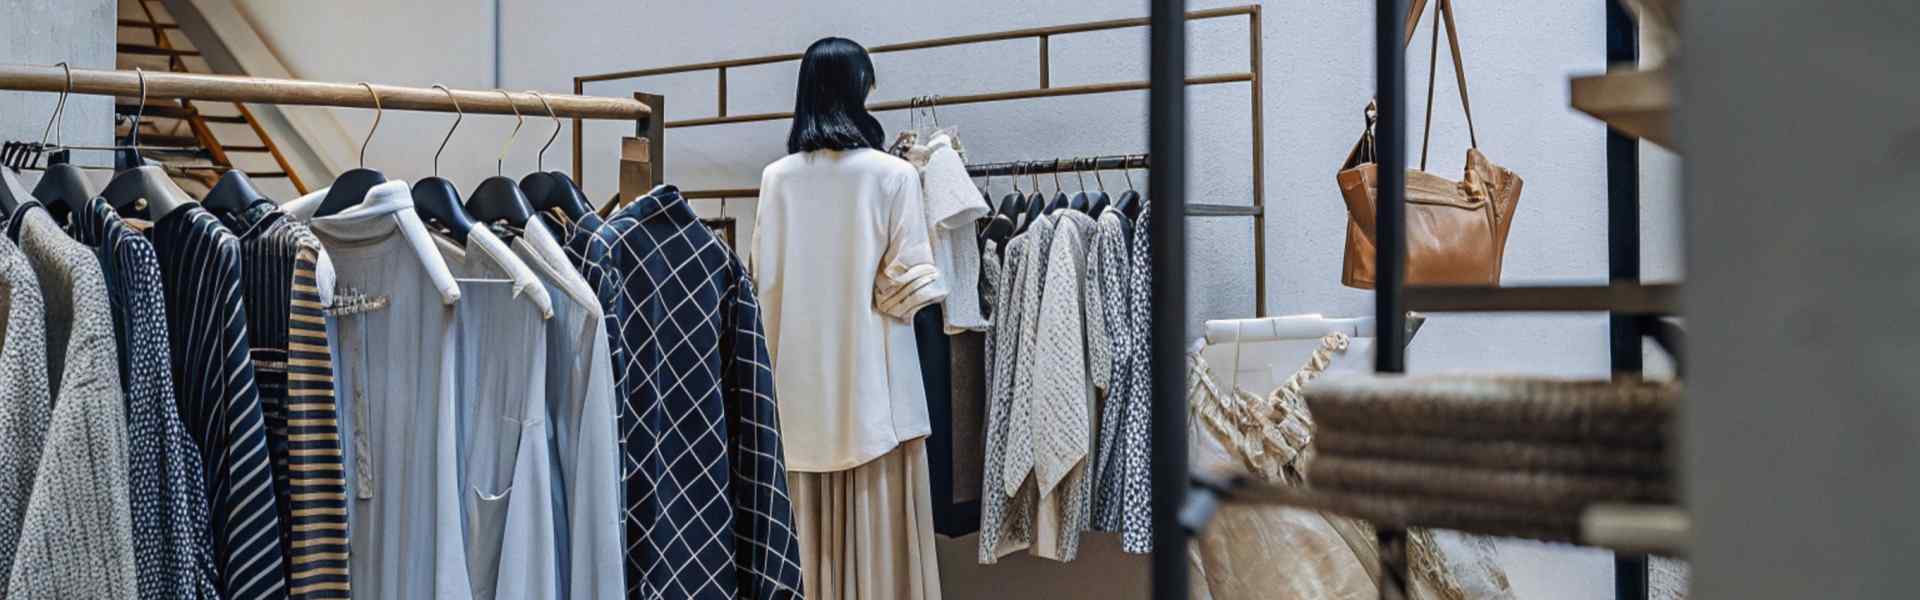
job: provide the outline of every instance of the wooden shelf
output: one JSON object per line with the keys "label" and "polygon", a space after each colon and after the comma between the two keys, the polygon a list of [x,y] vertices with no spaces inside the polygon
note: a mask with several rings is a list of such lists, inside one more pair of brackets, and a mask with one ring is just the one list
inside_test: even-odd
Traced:
{"label": "wooden shelf", "polygon": [[1679,311],[1679,286],[1675,284],[1646,284],[1617,283],[1609,285],[1585,286],[1489,287],[1469,286],[1407,286],[1403,291],[1405,307],[1410,311],[1439,312],[1615,312],[1629,314],[1672,315]]}
{"label": "wooden shelf", "polygon": [[1672,73],[1667,67],[1660,67],[1649,70],[1621,70],[1599,75],[1574,77],[1570,79],[1570,95],[1573,108],[1599,119],[1626,135],[1655,143],[1670,149],[1677,149],[1672,136],[1671,125],[1674,100]]}
{"label": "wooden shelf", "polygon": [[1693,531],[1691,517],[1682,507],[1663,505],[1597,505],[1586,509],[1581,518],[1581,542],[1624,552],[1675,556],[1685,555]]}

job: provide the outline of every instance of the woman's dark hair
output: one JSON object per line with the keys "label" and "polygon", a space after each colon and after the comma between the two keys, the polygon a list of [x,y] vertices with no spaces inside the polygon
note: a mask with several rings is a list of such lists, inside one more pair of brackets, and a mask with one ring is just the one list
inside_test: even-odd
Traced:
{"label": "woman's dark hair", "polygon": [[872,61],[864,48],[851,40],[830,36],[817,41],[805,51],[799,70],[793,121],[788,140],[788,152],[795,153],[824,149],[843,150],[862,148],[882,149],[884,133],[879,121],[866,110],[865,102],[876,81]]}

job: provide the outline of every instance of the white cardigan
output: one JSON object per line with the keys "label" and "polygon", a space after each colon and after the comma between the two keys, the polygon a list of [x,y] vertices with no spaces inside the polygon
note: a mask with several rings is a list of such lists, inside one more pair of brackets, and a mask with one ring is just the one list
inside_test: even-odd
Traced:
{"label": "white cardigan", "polygon": [[917,311],[948,296],[933,261],[918,172],[908,162],[874,149],[797,153],[773,162],[763,172],[749,267],[758,290],[776,387],[788,470],[803,472],[830,472],[854,468],[886,453],[902,442],[929,435],[931,431],[911,318]]}

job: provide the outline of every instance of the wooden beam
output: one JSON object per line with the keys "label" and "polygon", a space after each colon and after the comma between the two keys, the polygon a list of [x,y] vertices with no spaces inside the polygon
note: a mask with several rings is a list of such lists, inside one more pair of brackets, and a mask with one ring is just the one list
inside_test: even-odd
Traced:
{"label": "wooden beam", "polygon": [[[375,108],[375,100],[361,84],[163,72],[157,71],[145,73],[147,100],[182,99],[291,105]],[[545,95],[555,114],[564,118],[635,120],[647,118],[652,113],[647,105],[636,100],[569,95]],[[508,115],[517,110],[524,115],[544,115],[548,110],[534,94],[455,89],[451,93],[458,98],[460,109],[467,113]],[[140,92],[140,79],[134,71],[73,69],[72,93],[137,98]],[[383,109],[440,112],[455,112],[448,95],[437,89],[371,84]],[[59,92],[66,87],[67,77],[59,67],[28,65],[0,65],[0,89],[26,91]]]}

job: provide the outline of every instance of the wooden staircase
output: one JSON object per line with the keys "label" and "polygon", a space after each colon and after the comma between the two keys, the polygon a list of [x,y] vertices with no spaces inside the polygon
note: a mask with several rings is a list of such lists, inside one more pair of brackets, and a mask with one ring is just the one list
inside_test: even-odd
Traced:
{"label": "wooden staircase", "polygon": [[[238,169],[248,174],[264,192],[274,194],[274,181],[285,181],[287,198],[307,193],[309,189],[249,109],[241,103],[149,99],[143,109],[136,102],[123,99],[116,104],[116,142],[130,143],[136,122],[139,129],[138,141],[144,157],[158,160],[188,189],[209,189],[224,172]],[[211,74],[209,66],[159,0],[120,0],[117,37],[117,68]]]}

